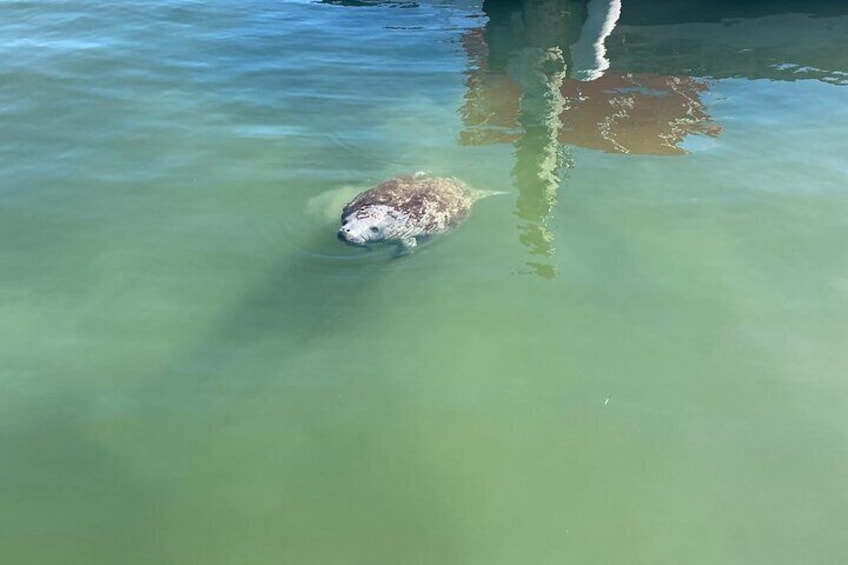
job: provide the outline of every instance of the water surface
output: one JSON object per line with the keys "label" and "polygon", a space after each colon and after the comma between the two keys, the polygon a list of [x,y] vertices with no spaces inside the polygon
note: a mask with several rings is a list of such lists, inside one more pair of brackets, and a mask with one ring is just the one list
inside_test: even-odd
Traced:
{"label": "water surface", "polygon": [[[685,563],[837,564],[847,561],[848,375],[848,192],[847,9],[835,2],[717,3],[575,2],[497,5],[468,2],[367,3],[127,1],[110,4],[39,0],[0,3],[0,537],[4,562],[25,564],[236,563],[368,564]],[[414,169],[458,176],[476,187],[508,193],[482,201],[462,228],[403,259],[342,246],[334,237],[343,197],[392,175]]]}

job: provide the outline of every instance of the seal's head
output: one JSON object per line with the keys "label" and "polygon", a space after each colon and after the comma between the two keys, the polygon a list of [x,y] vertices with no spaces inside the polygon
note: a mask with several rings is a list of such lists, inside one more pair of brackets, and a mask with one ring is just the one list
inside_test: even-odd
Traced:
{"label": "seal's head", "polygon": [[390,207],[383,205],[377,205],[360,208],[342,219],[342,225],[338,232],[337,237],[341,240],[353,245],[366,245],[391,239],[395,230],[392,229],[397,220]]}

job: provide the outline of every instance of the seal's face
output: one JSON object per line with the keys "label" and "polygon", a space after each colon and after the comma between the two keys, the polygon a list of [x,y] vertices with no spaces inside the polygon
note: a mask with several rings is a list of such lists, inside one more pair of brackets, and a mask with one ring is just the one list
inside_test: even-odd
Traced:
{"label": "seal's face", "polygon": [[369,206],[358,210],[342,220],[342,225],[337,236],[341,240],[354,245],[364,245],[384,241],[390,238],[390,226],[395,222],[395,218],[389,213],[388,206]]}

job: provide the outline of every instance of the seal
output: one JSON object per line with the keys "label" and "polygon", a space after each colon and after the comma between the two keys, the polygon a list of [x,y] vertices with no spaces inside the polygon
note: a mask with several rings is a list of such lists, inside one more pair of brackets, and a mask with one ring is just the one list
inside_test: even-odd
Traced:
{"label": "seal", "polygon": [[394,177],[359,194],[344,207],[341,216],[341,227],[336,235],[340,240],[353,245],[364,246],[374,243],[397,243],[404,253],[417,246],[419,239],[448,232],[462,223],[468,216],[475,201],[490,194],[469,188],[465,183],[454,178],[433,177],[421,172]]}

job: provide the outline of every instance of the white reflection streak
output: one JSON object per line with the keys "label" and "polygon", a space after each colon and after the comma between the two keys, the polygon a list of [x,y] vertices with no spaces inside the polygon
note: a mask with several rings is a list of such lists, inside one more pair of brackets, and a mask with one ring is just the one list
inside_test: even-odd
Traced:
{"label": "white reflection streak", "polygon": [[609,67],[610,63],[606,56],[605,41],[614,29],[620,16],[621,8],[621,0],[590,0],[587,10],[588,16],[581,30],[580,38],[572,47],[572,58],[575,69],[575,77],[584,81],[599,79]]}

